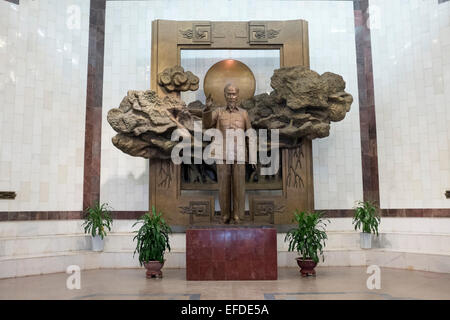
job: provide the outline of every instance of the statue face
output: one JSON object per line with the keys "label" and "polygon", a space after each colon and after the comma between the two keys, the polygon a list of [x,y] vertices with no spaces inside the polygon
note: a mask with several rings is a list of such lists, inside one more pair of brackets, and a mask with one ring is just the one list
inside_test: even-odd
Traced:
{"label": "statue face", "polygon": [[225,91],[225,99],[227,103],[227,106],[234,107],[236,107],[238,102],[239,96],[239,91],[236,87],[232,86],[229,86]]}

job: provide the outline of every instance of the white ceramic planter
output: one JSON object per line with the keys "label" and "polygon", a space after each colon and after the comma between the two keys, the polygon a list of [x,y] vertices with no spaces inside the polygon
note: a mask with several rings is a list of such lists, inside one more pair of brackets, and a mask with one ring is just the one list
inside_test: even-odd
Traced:
{"label": "white ceramic planter", "polygon": [[94,236],[96,237],[91,237],[92,239],[92,250],[98,252],[103,251],[104,247],[104,239],[103,239],[98,235]]}
{"label": "white ceramic planter", "polygon": [[370,233],[361,232],[360,235],[360,247],[363,249],[370,249],[372,246],[372,234]]}

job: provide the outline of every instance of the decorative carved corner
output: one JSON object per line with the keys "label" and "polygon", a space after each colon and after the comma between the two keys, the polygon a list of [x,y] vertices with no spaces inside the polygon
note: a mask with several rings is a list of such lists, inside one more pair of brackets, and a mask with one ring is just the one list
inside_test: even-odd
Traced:
{"label": "decorative carved corner", "polygon": [[192,40],[193,43],[196,43],[211,44],[211,24],[210,22],[206,22],[204,23],[194,23],[190,29],[183,30],[179,30],[180,33],[183,38]]}
{"label": "decorative carved corner", "polygon": [[282,205],[277,205],[275,201],[273,200],[255,199],[254,202],[254,216],[267,216],[283,212],[284,206]]}
{"label": "decorative carved corner", "polygon": [[209,200],[201,200],[197,201],[190,201],[188,206],[180,206],[180,212],[183,214],[188,214],[198,216],[210,216],[211,214],[211,204]]}
{"label": "decorative carved corner", "polygon": [[249,22],[248,31],[249,29],[249,43],[251,44],[268,42],[270,40],[278,37],[281,30],[269,29],[268,30],[267,23],[259,22]]}
{"label": "decorative carved corner", "polygon": [[250,201],[250,213],[254,222],[256,223],[260,222],[264,222],[274,224],[274,215],[279,213],[283,213],[285,208],[281,198],[277,197],[272,198],[263,196],[254,196],[249,199]]}
{"label": "decorative carved corner", "polygon": [[193,39],[193,31],[192,29],[188,29],[186,30],[179,30],[181,35],[182,35],[183,38],[188,39]]}
{"label": "decorative carved corner", "polygon": [[16,198],[16,194],[15,192],[7,191],[0,191],[0,200],[14,200]]}
{"label": "decorative carved corner", "polygon": [[269,29],[266,33],[267,39],[272,39],[277,38],[281,30]]}
{"label": "decorative carved corner", "polygon": [[180,213],[185,215],[189,215],[189,220],[190,224],[206,222],[211,222],[214,218],[214,197],[209,197],[209,198],[190,200],[187,205],[179,206]]}

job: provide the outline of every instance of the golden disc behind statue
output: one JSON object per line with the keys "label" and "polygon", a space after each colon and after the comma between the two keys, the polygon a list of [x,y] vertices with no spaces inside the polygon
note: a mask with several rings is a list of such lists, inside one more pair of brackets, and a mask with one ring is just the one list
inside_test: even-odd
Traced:
{"label": "golden disc behind statue", "polygon": [[242,101],[253,97],[255,92],[256,84],[255,78],[249,67],[240,61],[232,59],[227,59],[216,63],[208,70],[205,76],[203,88],[207,98],[210,93],[215,105],[224,106],[226,105],[224,94],[224,88],[229,82],[239,88],[239,100]]}

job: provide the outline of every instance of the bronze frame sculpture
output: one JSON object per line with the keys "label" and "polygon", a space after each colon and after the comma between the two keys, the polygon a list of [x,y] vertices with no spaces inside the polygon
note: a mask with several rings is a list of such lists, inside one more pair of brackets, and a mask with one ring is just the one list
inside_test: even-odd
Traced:
{"label": "bronze frame sculpture", "polygon": [[[160,96],[179,96],[179,92],[168,92],[162,87],[158,86],[157,75],[168,68],[181,63],[181,50],[197,49],[246,49],[250,50],[273,49],[280,49],[280,67],[301,65],[309,67],[308,24],[304,20],[281,21],[222,22],[200,21],[179,21],[157,20],[152,22],[152,41],[151,88]],[[306,210],[314,210],[312,151],[312,140],[304,139],[301,147],[282,150],[282,162],[283,188],[281,196],[271,196],[249,195],[249,201],[251,221],[257,223],[291,224],[291,214],[295,209]],[[152,160],[150,162],[150,181],[149,186],[150,206],[154,205],[164,213],[169,224],[185,226],[195,223],[211,224],[219,220],[215,220],[214,196],[208,191],[196,190],[187,195],[181,193],[180,165],[175,165],[169,160]]]}

